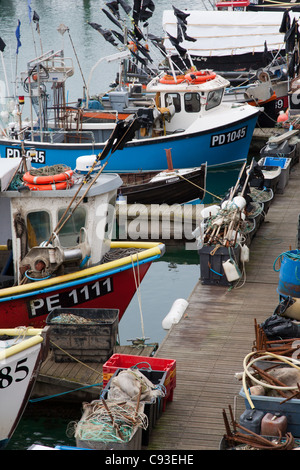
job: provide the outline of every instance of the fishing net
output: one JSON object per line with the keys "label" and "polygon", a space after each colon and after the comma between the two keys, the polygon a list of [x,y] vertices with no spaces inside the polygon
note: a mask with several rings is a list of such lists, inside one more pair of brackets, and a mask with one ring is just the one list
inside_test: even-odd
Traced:
{"label": "fishing net", "polygon": [[273,192],[271,188],[267,189],[260,190],[257,188],[253,188],[255,187],[251,188],[251,197],[253,201],[258,202],[269,202],[273,197]]}
{"label": "fishing net", "polygon": [[82,417],[76,427],[75,433],[75,437],[81,440],[99,442],[116,442],[121,443],[130,441],[138,428],[147,429],[148,425],[148,419],[144,412],[144,404],[137,404],[132,402],[104,401],[95,400],[93,402],[84,404],[84,412]]}
{"label": "fishing net", "polygon": [[33,176],[51,176],[62,173],[66,171],[71,169],[71,168],[64,164],[57,164],[55,165],[49,166],[45,166],[41,168],[31,168],[28,172]]}

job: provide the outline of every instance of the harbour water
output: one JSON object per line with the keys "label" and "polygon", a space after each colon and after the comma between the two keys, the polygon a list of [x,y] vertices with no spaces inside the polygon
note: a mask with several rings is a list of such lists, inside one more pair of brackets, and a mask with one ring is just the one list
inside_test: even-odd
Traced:
{"label": "harbour water", "polygon": [[[97,22],[105,28],[111,28],[111,24],[100,8],[105,8],[105,2],[96,0],[31,0],[2,0],[0,18],[1,30],[0,34],[7,46],[4,55],[10,90],[18,95],[25,94],[23,89],[15,90],[15,74],[26,69],[27,62],[39,54],[42,46],[43,52],[64,48],[66,56],[73,58],[75,70],[74,76],[67,81],[68,100],[76,103],[78,98],[82,97],[83,84],[81,74],[88,79],[92,66],[102,57],[116,53],[116,49],[91,27],[87,22]],[[181,245],[180,249],[168,248],[165,256],[151,266],[141,285],[141,310],[136,294],[119,326],[120,344],[129,344],[129,340],[145,335],[149,342],[161,342],[166,333],[160,324],[177,298],[188,298],[199,277],[199,261],[197,251],[187,252]],[[74,445],[74,439],[67,436],[66,432],[69,422],[79,417],[57,417],[53,408],[53,404],[51,400],[44,402],[45,415],[40,414],[38,405],[33,404],[28,408],[33,414],[28,413],[23,417],[7,450],[27,449],[30,445],[38,443],[52,447],[56,444]],[[205,202],[211,202],[224,195],[227,189],[236,181],[239,169],[232,169],[225,172],[219,171],[209,172],[207,182],[208,195]],[[99,68],[92,78],[90,88],[92,94],[103,93],[108,90],[118,71],[117,62]],[[165,0],[155,0],[155,13],[150,21],[150,31],[157,35],[162,35],[162,12],[166,9],[172,9],[172,2]],[[35,31],[36,26],[28,21],[28,3],[39,16],[40,35]],[[197,0],[189,0],[189,9],[212,9],[208,0],[205,5]],[[15,32],[19,19],[21,23],[21,47],[16,55],[16,41]],[[56,31],[60,23],[67,25],[70,31],[62,36]],[[183,10],[187,5],[187,1],[177,0],[176,7]],[[0,63],[0,80],[4,79],[4,67]],[[75,48],[77,59],[74,54]]]}

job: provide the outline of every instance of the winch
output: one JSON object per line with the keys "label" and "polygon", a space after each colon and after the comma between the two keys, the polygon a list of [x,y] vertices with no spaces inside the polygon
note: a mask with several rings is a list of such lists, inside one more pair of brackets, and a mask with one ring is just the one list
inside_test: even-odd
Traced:
{"label": "winch", "polygon": [[[76,268],[86,266],[90,257],[91,251],[90,246],[87,240],[85,229],[81,227],[79,244],[75,247],[63,248],[60,244],[57,236],[53,236],[53,240],[55,245],[44,242],[39,246],[32,247],[22,260],[20,264],[20,271],[21,275],[24,275],[30,280],[44,279],[58,272],[68,270],[68,273],[74,265]],[[81,235],[83,231],[85,234],[84,241],[81,242]]]}

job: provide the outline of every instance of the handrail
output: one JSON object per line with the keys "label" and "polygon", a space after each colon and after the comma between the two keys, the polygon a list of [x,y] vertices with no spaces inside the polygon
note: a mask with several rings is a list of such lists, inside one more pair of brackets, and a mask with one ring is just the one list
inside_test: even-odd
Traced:
{"label": "handrail", "polygon": [[0,351],[0,361],[2,361],[7,358],[17,354],[41,343],[44,341],[43,337],[40,335],[35,335],[23,341],[4,350]]}

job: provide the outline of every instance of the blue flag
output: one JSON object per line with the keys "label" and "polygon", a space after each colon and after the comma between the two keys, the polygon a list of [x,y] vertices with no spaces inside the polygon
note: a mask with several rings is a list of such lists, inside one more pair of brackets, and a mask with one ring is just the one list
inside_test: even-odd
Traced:
{"label": "blue flag", "polygon": [[32,17],[31,12],[31,0],[28,0],[28,11],[29,19],[29,23],[31,23],[31,18],[32,20],[31,15]]}
{"label": "blue flag", "polygon": [[18,25],[15,33],[16,34],[17,42],[17,46],[16,53],[17,55],[19,51],[19,47],[21,47],[22,43],[21,45],[20,36],[20,27],[21,23],[19,19],[18,21]]}

